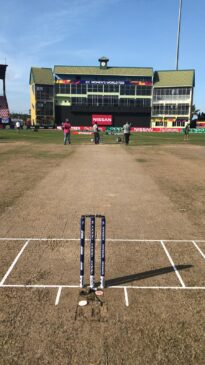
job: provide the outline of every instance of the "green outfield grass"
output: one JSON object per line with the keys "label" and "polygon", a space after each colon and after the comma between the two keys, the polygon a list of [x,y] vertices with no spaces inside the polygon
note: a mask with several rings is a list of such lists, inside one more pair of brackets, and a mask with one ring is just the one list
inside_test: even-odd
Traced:
{"label": "green outfield grass", "polygon": [[[183,134],[179,133],[146,133],[133,133],[130,138],[130,146],[150,145],[173,144],[183,144],[185,143],[199,145],[205,145],[205,134],[190,134],[190,140],[185,142]],[[12,142],[21,141],[37,143],[44,143],[63,144],[63,132],[59,130],[48,130],[40,129],[37,133],[32,130],[28,130],[24,129],[19,132],[15,130],[6,129],[2,129],[0,132],[0,142]],[[78,144],[85,143],[90,144],[93,137],[92,135],[80,134],[78,135],[72,134],[71,140],[73,144]],[[108,144],[117,144],[117,135],[106,135],[105,133],[101,133],[102,142]]]}

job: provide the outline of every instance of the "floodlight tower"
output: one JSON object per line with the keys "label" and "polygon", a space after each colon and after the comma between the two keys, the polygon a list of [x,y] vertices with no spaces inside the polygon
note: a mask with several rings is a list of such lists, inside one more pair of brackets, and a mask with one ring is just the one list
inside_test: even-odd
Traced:
{"label": "floodlight tower", "polygon": [[[4,64],[0,64],[0,78],[3,82],[3,95],[5,98],[6,94],[5,82],[6,74],[6,69],[8,65]],[[1,96],[1,91],[0,94]]]}
{"label": "floodlight tower", "polygon": [[176,61],[176,70],[178,70],[179,53],[180,35],[181,25],[181,21],[182,5],[182,0],[179,0],[179,10],[178,25],[177,40],[177,46]]}
{"label": "floodlight tower", "polygon": [[[6,94],[6,85],[5,87],[6,71],[7,65],[5,64],[0,64],[0,82],[2,79],[3,83],[3,96],[2,93],[1,89],[0,91],[0,115],[1,123],[3,123],[2,121],[9,118],[9,111],[7,99]],[[8,120],[7,121],[8,123]]]}

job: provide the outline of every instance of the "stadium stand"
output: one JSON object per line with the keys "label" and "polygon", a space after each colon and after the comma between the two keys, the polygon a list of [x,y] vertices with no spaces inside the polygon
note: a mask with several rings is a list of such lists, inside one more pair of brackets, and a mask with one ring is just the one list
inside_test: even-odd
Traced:
{"label": "stadium stand", "polygon": [[6,96],[0,96],[0,118],[8,118],[9,116],[9,110],[7,101]]}
{"label": "stadium stand", "polygon": [[9,124],[10,120],[9,115],[9,109],[6,94],[5,80],[6,76],[6,71],[7,65],[5,64],[0,64],[0,82],[2,79],[2,85],[3,87],[1,92],[1,86],[0,89],[0,128],[5,128],[6,125]]}

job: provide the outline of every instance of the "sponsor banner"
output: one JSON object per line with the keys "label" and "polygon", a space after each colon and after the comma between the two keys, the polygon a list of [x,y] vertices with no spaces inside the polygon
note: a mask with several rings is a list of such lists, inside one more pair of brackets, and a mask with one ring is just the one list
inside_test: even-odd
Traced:
{"label": "sponsor banner", "polygon": [[4,124],[9,124],[10,120],[10,118],[1,118],[1,123]]}
{"label": "sponsor banner", "polygon": [[92,125],[96,123],[99,125],[112,125],[112,115],[92,115]]}
{"label": "sponsor banner", "polygon": [[[72,127],[71,125],[71,131],[78,132],[93,132],[93,127],[91,126],[74,126]],[[101,127],[101,125],[98,129],[103,132],[107,129],[105,127]]]}
{"label": "sponsor banner", "polygon": [[137,85],[142,86],[151,86],[154,84],[151,82],[144,81],[146,82],[142,81],[129,81],[131,82],[128,81],[129,84]]}
{"label": "sponsor banner", "polygon": [[112,80],[114,81],[107,80],[82,80],[81,83],[84,83],[90,85],[123,85],[127,82],[125,81]]}
{"label": "sponsor banner", "polygon": [[81,81],[82,83],[84,82],[86,84],[93,85],[91,84],[98,85],[135,85],[148,86],[152,86],[152,82],[142,81],[131,81],[127,80],[123,81],[119,80],[120,81],[116,80],[112,81],[108,80],[98,81],[92,80],[94,81]]}
{"label": "sponsor banner", "polygon": [[55,83],[58,84],[70,84],[73,82],[70,80],[55,80]]}
{"label": "sponsor banner", "polygon": [[123,128],[121,127],[107,127],[106,130],[106,134],[111,135],[122,135],[123,131]]}
{"label": "sponsor banner", "polygon": [[198,128],[205,128],[205,121],[197,121],[196,124]]}
{"label": "sponsor banner", "polygon": [[78,135],[76,134],[81,135],[92,135],[93,133],[94,132],[84,131],[74,131],[73,134]]}
{"label": "sponsor banner", "polygon": [[143,128],[135,127],[131,127],[131,132],[153,132],[153,128]]}
{"label": "sponsor banner", "polygon": [[57,84],[72,84],[77,85],[81,84],[90,85],[127,85],[146,86],[152,86],[153,84],[152,82],[144,81],[131,81],[127,80],[123,81],[119,80],[112,80],[114,81],[108,80],[74,80],[66,79],[68,80],[62,79],[56,79],[55,82]]}
{"label": "sponsor banner", "polygon": [[127,83],[131,83],[128,81],[121,81],[115,80],[117,81],[112,81],[106,80],[108,81],[89,80],[73,80],[67,79],[69,80],[61,79],[56,79],[55,82],[57,84],[72,84],[76,85],[80,84],[91,85],[125,85]]}
{"label": "sponsor banner", "polygon": [[71,130],[74,131],[80,131],[82,127],[78,126],[71,126]]}
{"label": "sponsor banner", "polygon": [[[75,132],[82,131],[86,132],[86,131],[88,132],[93,131],[93,127],[91,126],[71,126],[71,131]],[[99,127],[100,132],[101,131],[105,131],[107,129],[104,127]],[[61,126],[57,126],[58,131],[59,130],[62,130],[62,127]]]}
{"label": "sponsor banner", "polygon": [[[74,134],[78,134],[78,132],[85,132],[86,135],[86,132],[90,132],[92,133],[93,131],[93,127],[91,126],[71,126],[71,130],[73,133]],[[103,132],[107,129],[104,127],[99,127],[98,129]],[[57,126],[57,130],[62,130],[62,127],[61,126]]]}
{"label": "sponsor banner", "polygon": [[[130,133],[145,132],[155,132],[159,133],[172,132],[178,133],[183,129],[181,128],[156,128],[158,127],[151,128],[135,127],[131,127],[130,131],[132,132]],[[119,127],[108,127],[106,130],[108,133],[113,134],[119,133],[123,133],[123,128]]]}
{"label": "sponsor banner", "polygon": [[202,133],[205,133],[205,128],[200,128],[192,129],[191,127],[190,132],[191,133],[198,133],[196,134],[200,133],[198,134]]}
{"label": "sponsor banner", "polygon": [[160,128],[156,127],[152,128],[145,128],[131,127],[131,132],[155,132],[162,133],[169,132],[173,132],[177,133],[181,131],[182,128]]}
{"label": "sponsor banner", "polygon": [[154,127],[153,130],[153,132],[163,132],[161,133],[168,132],[173,132],[178,133],[183,129],[181,128],[159,128],[155,127],[157,128]]}
{"label": "sponsor banner", "polygon": [[[151,128],[131,127],[131,132],[133,133],[142,132],[152,132],[161,133],[172,132],[176,133],[183,132],[183,128],[156,128],[158,127]],[[91,126],[71,126],[71,131],[75,134],[89,134],[93,133],[93,127]],[[122,127],[107,127],[99,126],[99,130],[103,132],[107,132],[110,134],[119,134],[123,133],[123,131]],[[192,133],[205,133],[205,128],[199,128],[197,129],[190,129],[191,134]],[[58,126],[57,128],[58,130],[62,130],[62,126]]]}
{"label": "sponsor banner", "polygon": [[87,132],[92,132],[93,130],[92,126],[82,126],[78,127],[71,127],[71,130],[76,129],[74,130],[78,130],[80,133],[80,131]]}

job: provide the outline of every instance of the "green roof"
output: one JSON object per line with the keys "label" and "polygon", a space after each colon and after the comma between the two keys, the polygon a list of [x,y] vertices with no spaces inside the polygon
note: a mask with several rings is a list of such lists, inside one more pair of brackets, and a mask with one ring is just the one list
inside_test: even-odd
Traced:
{"label": "green roof", "polygon": [[126,67],[109,67],[106,69],[100,69],[100,67],[84,66],[54,66],[54,73],[57,74],[81,75],[89,75],[116,76],[145,76],[152,77],[153,75],[153,69],[151,68]]}
{"label": "green roof", "polygon": [[154,87],[191,87],[195,86],[195,71],[193,70],[175,70],[171,71],[155,71],[154,74]]}
{"label": "green roof", "polygon": [[31,68],[30,77],[30,84],[33,83],[41,85],[53,85],[53,78],[52,69],[50,68],[41,68],[33,67]]}

